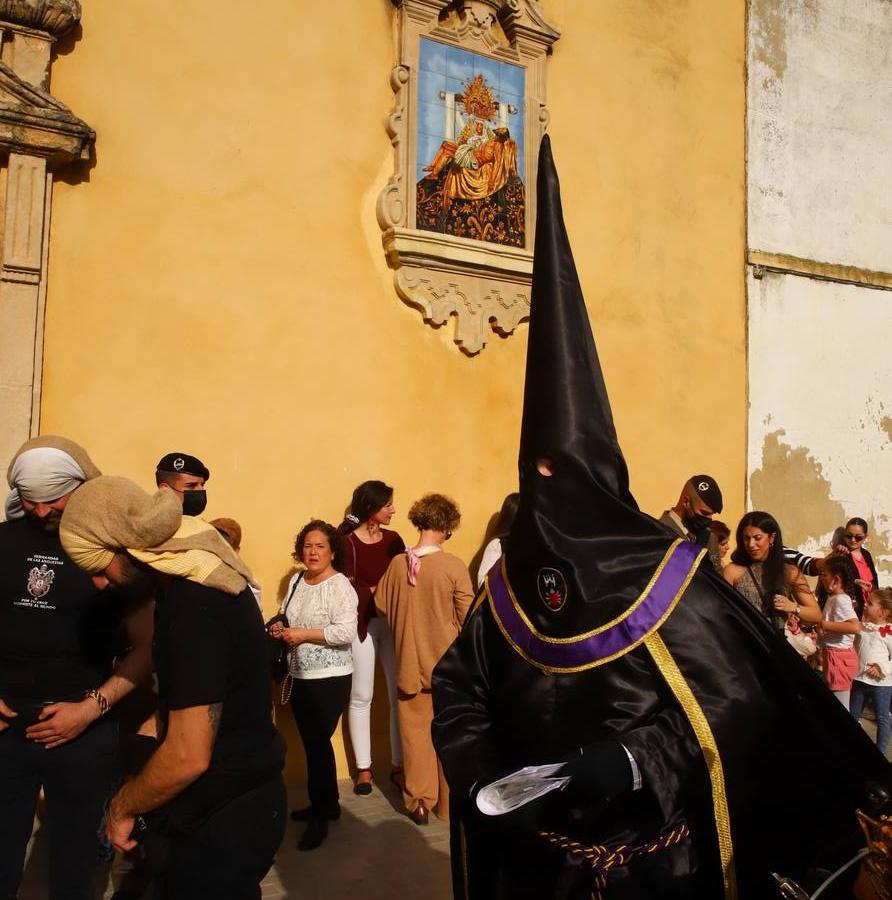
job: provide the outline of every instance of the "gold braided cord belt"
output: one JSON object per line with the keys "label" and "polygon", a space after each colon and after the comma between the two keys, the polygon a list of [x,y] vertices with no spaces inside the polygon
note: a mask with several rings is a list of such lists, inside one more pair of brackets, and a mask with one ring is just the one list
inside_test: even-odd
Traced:
{"label": "gold braided cord belt", "polygon": [[594,878],[591,900],[604,900],[607,873],[614,868],[626,865],[634,859],[670,848],[678,844],[689,836],[690,830],[685,822],[663,832],[655,839],[649,842],[637,845],[619,845],[615,847],[609,847],[602,845],[586,845],[558,833],[540,831],[539,835],[554,846],[564,851],[581,862],[592,870]]}

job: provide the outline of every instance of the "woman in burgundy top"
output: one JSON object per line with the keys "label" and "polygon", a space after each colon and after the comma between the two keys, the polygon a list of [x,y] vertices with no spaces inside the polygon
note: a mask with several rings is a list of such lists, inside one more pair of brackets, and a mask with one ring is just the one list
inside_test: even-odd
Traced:
{"label": "woman in burgundy top", "polygon": [[343,539],[342,572],[348,576],[358,594],[358,631],[352,647],[354,668],[348,715],[349,730],[358,773],[354,792],[362,796],[372,792],[370,721],[371,703],[373,695],[376,657],[385,673],[390,706],[391,781],[402,787],[403,762],[396,707],[397,693],[393,640],[387,621],[375,613],[374,595],[379,581],[393,558],[405,551],[404,542],[397,533],[382,527],[389,524],[394,514],[393,489],[382,482],[373,480],[362,483],[354,490],[349,512],[339,529]]}

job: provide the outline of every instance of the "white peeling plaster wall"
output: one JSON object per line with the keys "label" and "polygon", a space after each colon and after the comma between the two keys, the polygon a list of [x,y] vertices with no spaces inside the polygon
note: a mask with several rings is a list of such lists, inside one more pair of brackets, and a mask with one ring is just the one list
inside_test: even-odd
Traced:
{"label": "white peeling plaster wall", "polygon": [[892,266],[892,1],[881,0],[751,0],[749,23],[748,148],[749,212],[749,248],[889,272]]}
{"label": "white peeling plaster wall", "polygon": [[868,520],[871,532],[868,546],[874,553],[883,584],[892,585],[892,332],[892,293],[786,275],[768,273],[760,280],[749,277],[750,346],[749,365],[750,402],[748,463],[751,507],[769,510],[780,520],[786,542],[824,555],[833,529],[855,514]]}
{"label": "white peeling plaster wall", "polygon": [[[748,249],[892,273],[892,0],[750,0],[748,58]],[[833,529],[854,514],[867,519],[872,531],[870,543],[888,585],[892,579],[892,292],[767,272],[762,280],[755,280],[750,269],[748,284],[749,320],[749,501],[752,508],[766,508],[779,518],[788,544],[824,553]]]}

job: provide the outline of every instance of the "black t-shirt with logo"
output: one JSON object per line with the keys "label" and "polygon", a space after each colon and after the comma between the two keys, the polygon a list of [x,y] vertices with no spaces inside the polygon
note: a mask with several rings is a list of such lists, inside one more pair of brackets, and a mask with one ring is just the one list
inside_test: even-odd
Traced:
{"label": "black t-shirt with logo", "polygon": [[238,597],[177,577],[156,604],[154,656],[159,688],[159,704],[162,721],[166,723],[170,711],[222,703],[221,716],[208,771],[165,807],[172,828],[193,828],[212,812],[240,794],[277,776],[284,764],[284,742],[272,722],[266,639],[262,618],[253,594],[246,588]]}
{"label": "black t-shirt with logo", "polygon": [[85,691],[99,686],[111,673],[116,628],[119,622],[118,601],[113,592],[98,590],[91,579],[64,552],[57,533],[43,530],[28,518],[0,523],[0,698],[7,700],[49,701],[81,698]]}

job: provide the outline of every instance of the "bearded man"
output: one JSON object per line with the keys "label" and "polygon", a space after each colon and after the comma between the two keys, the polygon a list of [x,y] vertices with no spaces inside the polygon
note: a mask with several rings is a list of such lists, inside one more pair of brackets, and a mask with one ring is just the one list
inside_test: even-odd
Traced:
{"label": "bearded man", "polygon": [[[0,898],[16,897],[41,787],[46,801],[45,823],[49,834],[49,887],[52,900],[85,900],[92,895],[100,821],[117,773],[117,725],[109,710],[151,672],[152,603],[106,589],[107,580],[82,573],[63,550],[58,534],[61,515],[77,489],[101,474],[82,447],[63,437],[45,436],[27,441],[16,454],[8,469],[7,521],[0,525],[0,797]],[[126,641],[119,639],[122,619],[126,630]]]}

